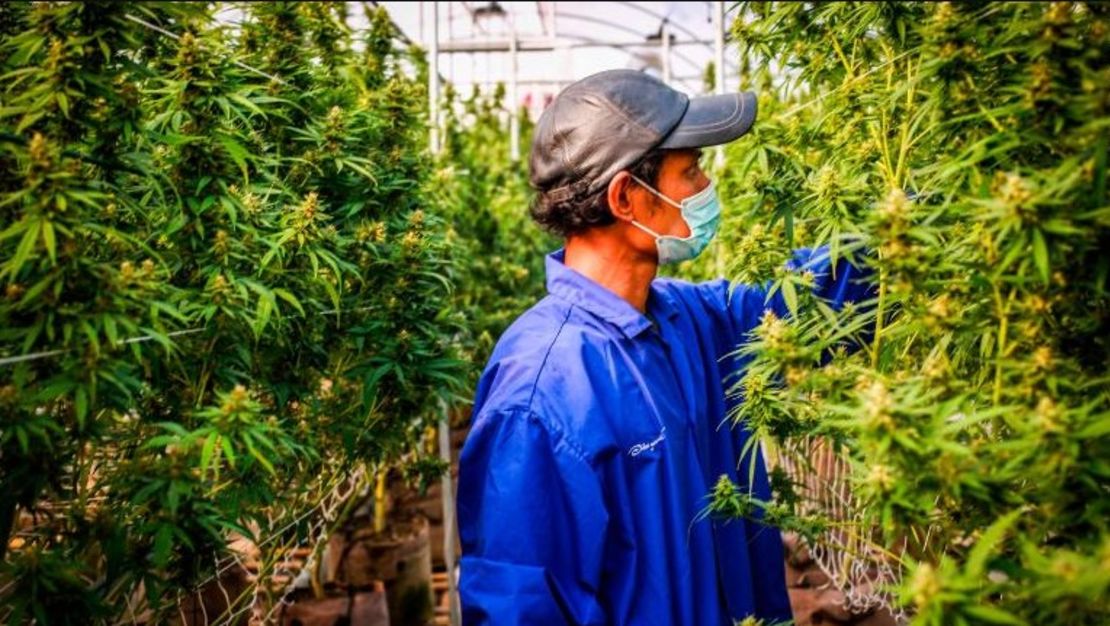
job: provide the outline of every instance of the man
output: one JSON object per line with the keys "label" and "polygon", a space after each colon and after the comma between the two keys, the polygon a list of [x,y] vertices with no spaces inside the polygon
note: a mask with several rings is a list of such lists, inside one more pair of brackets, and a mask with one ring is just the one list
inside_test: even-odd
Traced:
{"label": "man", "polygon": [[[539,224],[565,237],[565,248],[546,258],[548,295],[516,320],[500,339],[478,385],[470,433],[461,456],[458,501],[462,554],[460,594],[466,624],[602,624],[725,625],[752,615],[770,622],[790,620],[780,533],[755,521],[703,519],[706,496],[720,475],[726,475],[760,499],[770,498],[763,459],[755,458],[754,483],[740,458],[748,433],[729,427],[723,381],[743,365],[731,355],[768,308],[786,314],[780,298],[768,302],[763,288],[718,281],[696,284],[656,277],[658,266],[693,258],[709,243],[719,223],[720,207],[713,186],[699,166],[700,148],[729,142],[748,132],[757,114],[754,94],[740,93],[690,99],[640,71],[618,70],[595,74],[566,88],[543,114],[536,127],[530,159],[531,181],[539,194],[531,213]],[[817,294],[838,303],[866,296],[868,286],[857,284],[858,270],[846,264],[833,271],[824,252],[801,252],[793,265],[815,272]]]}

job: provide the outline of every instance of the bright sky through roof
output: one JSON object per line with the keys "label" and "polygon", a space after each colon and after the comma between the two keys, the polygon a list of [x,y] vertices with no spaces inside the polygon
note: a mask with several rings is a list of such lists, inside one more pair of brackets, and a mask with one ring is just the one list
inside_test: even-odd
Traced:
{"label": "bright sky through roof", "polygon": [[[518,77],[521,102],[541,103],[545,94],[553,94],[575,80],[605,69],[621,68],[644,69],[662,77],[660,28],[664,15],[669,21],[672,34],[671,64],[672,86],[693,95],[704,92],[703,74],[714,56],[712,2],[439,2],[440,73],[467,95],[475,82],[484,89],[498,82],[509,83],[511,63],[509,52],[481,50],[496,45],[506,47],[513,23],[522,49],[518,54]],[[432,2],[381,2],[397,25],[412,39],[428,47],[431,35]],[[736,89],[736,51],[731,45],[726,48],[726,87]],[[528,51],[529,44],[547,45],[554,43],[554,50]],[[476,51],[446,53],[451,48],[480,48]],[[352,10],[352,18],[362,11]]]}

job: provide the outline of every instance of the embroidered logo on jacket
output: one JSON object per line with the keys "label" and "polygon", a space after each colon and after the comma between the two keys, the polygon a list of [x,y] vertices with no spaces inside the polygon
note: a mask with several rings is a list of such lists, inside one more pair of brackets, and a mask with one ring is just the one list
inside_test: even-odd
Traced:
{"label": "embroidered logo on jacket", "polygon": [[629,450],[629,455],[635,457],[644,452],[653,450],[660,443],[664,441],[665,427],[660,432],[659,436],[654,440],[649,442],[641,443],[632,446]]}

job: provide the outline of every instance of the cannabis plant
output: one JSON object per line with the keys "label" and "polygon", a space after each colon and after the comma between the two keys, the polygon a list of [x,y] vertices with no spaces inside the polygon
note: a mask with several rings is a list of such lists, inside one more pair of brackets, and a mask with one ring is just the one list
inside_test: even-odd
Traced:
{"label": "cannabis plant", "polygon": [[[741,349],[749,369],[731,390],[741,401],[734,417],[761,436],[768,450],[805,450],[817,438],[836,450],[847,470],[853,513],[840,519],[814,507],[797,488],[801,476],[828,472],[813,466],[791,476],[777,473],[775,502],[753,502],[734,485],[719,484],[712,507],[717,514],[746,515],[761,509],[772,522],[808,533],[817,544],[850,534],[864,536],[904,574],[895,599],[921,624],[1098,623],[1110,609],[1110,388],[1106,377],[1110,367],[1110,206],[1106,188],[1110,116],[1110,12],[1099,3],[744,3],[739,5],[731,34],[741,47],[744,87],[760,91],[760,118],[753,133],[731,146],[720,183],[727,210],[721,239],[693,277],[725,268],[739,281],[765,282],[790,305],[788,316],[768,315]],[[837,313],[806,296],[805,277],[780,272],[791,247],[820,245],[871,267],[879,297]]]}
{"label": "cannabis plant", "polygon": [[[459,264],[457,277],[458,287],[453,305],[455,312],[463,316],[470,331],[466,359],[472,365],[473,383],[488,358],[494,342],[514,319],[544,295],[544,256],[558,247],[558,243],[532,223],[527,210],[533,194],[528,185],[526,163],[510,160],[508,110],[503,84],[485,96],[477,88],[462,102],[449,84],[445,93],[445,146],[440,173],[440,200],[451,221],[449,236],[450,245],[464,262]],[[530,145],[531,123],[525,111],[521,110],[521,146]]]}
{"label": "cannabis plant", "polygon": [[[364,490],[370,467],[406,463],[436,471],[415,445],[445,399],[455,393],[462,370],[453,350],[460,328],[446,316],[451,294],[443,221],[429,191],[431,170],[425,157],[424,87],[409,51],[398,49],[385,11],[369,10],[369,31],[356,35],[347,26],[345,3],[269,3],[244,7],[240,24],[216,22],[211,5],[164,3],[9,3],[0,8],[0,55],[5,81],[0,117],[0,281],[4,286],[0,320],[0,516],[5,552],[0,578],[0,618],[7,623],[84,623],[136,618],[164,622],[182,596],[227,569],[229,536],[242,535],[262,550],[259,577],[265,580],[290,547],[321,539],[319,518],[335,489]],[[239,611],[271,607],[277,599],[250,594],[228,600]]]}

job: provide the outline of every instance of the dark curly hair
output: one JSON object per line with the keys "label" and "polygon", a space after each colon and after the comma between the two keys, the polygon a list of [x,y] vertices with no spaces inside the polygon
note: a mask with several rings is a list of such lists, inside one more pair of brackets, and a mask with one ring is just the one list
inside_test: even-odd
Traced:
{"label": "dark curly hair", "polygon": [[[561,199],[556,201],[542,191],[537,193],[530,207],[530,215],[544,229],[561,237],[565,237],[582,232],[592,227],[609,225],[615,222],[607,201],[608,183],[598,191],[581,199]],[[642,180],[656,186],[665,155],[665,150],[652,150],[640,159],[629,171]]]}

